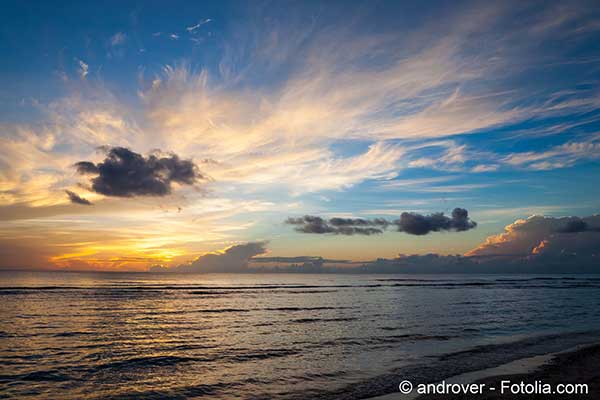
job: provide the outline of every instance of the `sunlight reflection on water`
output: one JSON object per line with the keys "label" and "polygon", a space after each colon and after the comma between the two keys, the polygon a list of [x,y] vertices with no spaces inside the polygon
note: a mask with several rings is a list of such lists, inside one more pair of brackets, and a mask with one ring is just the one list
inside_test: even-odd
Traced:
{"label": "sunlight reflection on water", "polygon": [[[424,379],[434,379],[439,370],[431,369],[437,362],[446,362],[445,369],[501,360],[502,347],[476,359],[472,354],[453,358],[446,355],[483,345],[509,343],[543,333],[591,330],[600,327],[600,281],[592,277],[539,279],[535,277],[465,276],[304,275],[183,275],[64,273],[31,273],[1,272],[0,335],[1,394],[18,397],[107,398],[155,397],[160,398],[212,397],[245,398],[361,397],[380,393],[382,377],[404,370],[417,373],[417,366],[425,364],[431,368],[418,370]],[[531,352],[534,344],[542,351],[541,342],[537,341],[509,350],[515,354]],[[570,341],[554,339],[543,343],[557,347]],[[583,334],[577,341],[592,340]]]}

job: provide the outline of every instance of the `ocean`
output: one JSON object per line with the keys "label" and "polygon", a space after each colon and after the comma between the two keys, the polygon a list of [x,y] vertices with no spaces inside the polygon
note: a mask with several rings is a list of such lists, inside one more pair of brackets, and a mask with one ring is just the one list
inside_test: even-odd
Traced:
{"label": "ocean", "polygon": [[453,375],[500,365],[521,358],[563,350],[579,344],[595,342],[600,338],[600,276],[398,275],[360,275],[246,274],[180,275],[137,273],[16,272],[0,271],[0,398],[113,399],[174,399],[197,398],[248,399],[362,399],[393,392],[403,378],[421,383],[435,382]]}

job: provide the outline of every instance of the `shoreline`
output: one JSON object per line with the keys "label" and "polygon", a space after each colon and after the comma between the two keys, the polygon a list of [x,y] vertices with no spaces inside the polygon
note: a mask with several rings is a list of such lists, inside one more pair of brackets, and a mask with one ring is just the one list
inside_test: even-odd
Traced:
{"label": "shoreline", "polygon": [[[400,392],[369,398],[369,400],[437,400],[441,399],[458,400],[543,399],[563,399],[596,398],[600,397],[600,371],[597,367],[600,363],[600,342],[592,344],[580,345],[558,352],[534,356],[517,360],[495,367],[466,373],[449,377],[442,381],[449,384],[484,384],[488,387],[500,388],[500,381],[509,381],[513,384],[523,382],[527,384],[538,382],[555,386],[559,384],[587,384],[589,389],[588,394],[575,395],[539,394],[518,394],[502,393],[498,391],[485,391],[479,394],[433,394],[423,395],[416,393],[415,389],[411,394],[401,394]],[[416,388],[417,382],[413,382]]]}

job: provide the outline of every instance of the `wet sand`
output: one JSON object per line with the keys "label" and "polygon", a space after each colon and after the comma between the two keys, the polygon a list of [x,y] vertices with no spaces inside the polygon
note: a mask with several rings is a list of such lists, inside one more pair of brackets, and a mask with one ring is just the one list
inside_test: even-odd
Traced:
{"label": "wet sand", "polygon": [[[419,400],[447,399],[452,400],[475,399],[481,400],[506,399],[596,399],[600,398],[600,345],[586,347],[570,352],[557,354],[545,364],[530,373],[498,375],[478,380],[475,383],[485,383],[486,387],[491,386],[495,387],[497,391],[486,391],[482,394],[474,395],[426,395],[418,397]],[[526,383],[533,383],[538,381],[555,386],[559,384],[588,384],[589,394],[571,395],[545,394],[533,395],[529,394],[517,395],[507,393],[501,394],[499,390],[501,380],[508,380],[512,383],[518,383],[522,381]]]}
{"label": "wet sand", "polygon": [[[595,344],[560,353],[544,355],[516,361],[496,368],[459,375],[445,380],[446,383],[481,383],[486,385],[482,393],[478,394],[456,395],[450,394],[418,395],[414,392],[408,395],[397,393],[378,397],[371,400],[476,400],[517,399],[521,400],[530,399],[560,400],[567,399],[600,399],[600,344]],[[501,381],[509,381],[513,384],[523,382],[527,384],[533,384],[539,382],[552,385],[553,390],[558,384],[588,384],[588,394],[513,394],[507,391],[500,393]],[[489,391],[488,387],[494,387],[495,391]]]}

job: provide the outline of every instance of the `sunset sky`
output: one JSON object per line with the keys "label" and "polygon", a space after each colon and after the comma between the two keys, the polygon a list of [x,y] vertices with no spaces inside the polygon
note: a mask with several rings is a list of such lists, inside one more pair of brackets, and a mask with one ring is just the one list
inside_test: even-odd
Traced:
{"label": "sunset sky", "polygon": [[[264,243],[264,257],[316,256],[357,261],[395,257],[399,254],[469,254],[482,243],[502,242],[531,215],[588,217],[600,212],[600,8],[596,2],[401,2],[397,1],[283,2],[161,2],[155,1],[52,2],[6,1],[0,19],[0,268],[47,268],[145,270],[152,265],[175,266],[244,243]],[[478,226],[416,235],[390,228],[374,234],[302,233],[286,220],[303,216],[397,220],[403,212],[451,214],[460,206]],[[552,241],[542,234],[522,249],[526,252],[540,251]]]}

